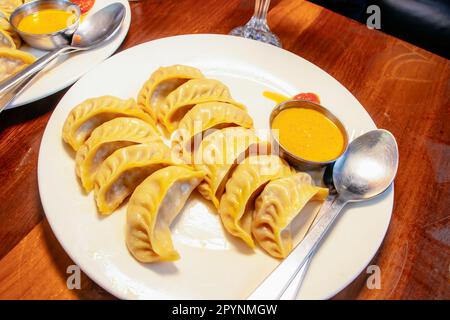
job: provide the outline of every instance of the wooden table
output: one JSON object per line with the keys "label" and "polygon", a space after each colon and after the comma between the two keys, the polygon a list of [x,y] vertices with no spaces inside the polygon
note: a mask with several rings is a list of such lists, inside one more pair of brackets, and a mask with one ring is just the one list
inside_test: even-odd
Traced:
{"label": "wooden table", "polygon": [[[268,21],[275,33],[279,35],[284,47],[321,67],[346,86],[365,107],[378,126],[390,130],[397,138],[400,150],[400,165],[395,187],[395,202],[392,220],[387,236],[374,261],[381,269],[381,289],[369,290],[365,284],[367,276],[365,272],[334,298],[381,299],[450,299],[450,187],[450,81],[450,61],[377,31],[370,30],[365,26],[310,3],[297,0],[272,1]],[[49,117],[66,90],[27,106],[3,112],[0,116],[0,299],[106,299],[113,298],[84,275],[81,290],[68,290],[66,286],[67,267],[73,263],[56,240],[44,216],[38,193],[36,168],[40,141]],[[131,3],[132,21],[128,35],[120,50],[151,40],[172,35],[194,33],[226,33],[234,27],[243,24],[252,15],[253,0],[210,0],[206,1],[186,0],[145,0]]]}

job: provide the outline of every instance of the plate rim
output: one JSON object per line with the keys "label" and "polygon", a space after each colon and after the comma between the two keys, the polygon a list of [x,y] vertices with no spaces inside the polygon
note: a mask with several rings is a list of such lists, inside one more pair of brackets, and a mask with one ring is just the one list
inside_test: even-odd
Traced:
{"label": "plate rim", "polygon": [[[123,291],[119,290],[115,287],[109,285],[86,268],[79,264],[72,253],[66,247],[64,241],[61,241],[61,237],[56,230],[51,220],[48,216],[45,202],[43,200],[42,189],[43,191],[41,175],[42,173],[43,146],[45,138],[48,133],[48,125],[54,115],[52,114],[48,121],[40,143],[38,158],[37,175],[38,173],[38,186],[41,203],[44,210],[45,216],[54,234],[66,253],[80,268],[88,277],[107,292],[120,299],[131,299]],[[389,201],[389,208],[386,209],[386,215],[389,210],[389,218],[383,228],[382,235],[381,232],[374,251],[370,253],[367,260],[358,271],[334,291],[330,292],[320,299],[328,299],[336,295],[356,279],[365,269],[379,251],[386,236],[392,218],[394,202],[394,182],[386,191]],[[236,41],[251,41],[259,45],[274,48],[273,46],[253,40],[222,34],[185,34],[159,38],[135,45],[109,57],[98,64],[80,77],[77,82],[87,75],[94,72],[103,64],[117,56],[128,53],[128,51],[136,48],[145,46],[151,43],[176,40],[178,38],[187,38],[192,37],[205,38],[212,37],[235,38]],[[315,64],[296,54],[285,49],[279,48],[275,50],[282,50],[296,59],[301,59],[312,65],[323,72],[326,76],[331,78],[335,81],[340,84],[341,88],[346,91],[360,104],[362,111],[366,113],[373,126],[377,128],[371,116],[358,100],[342,83],[327,72]],[[160,296],[151,298],[160,300],[171,299],[170,297],[164,297],[162,293]],[[63,98],[73,89],[70,88],[61,99],[55,109],[59,107]]]}

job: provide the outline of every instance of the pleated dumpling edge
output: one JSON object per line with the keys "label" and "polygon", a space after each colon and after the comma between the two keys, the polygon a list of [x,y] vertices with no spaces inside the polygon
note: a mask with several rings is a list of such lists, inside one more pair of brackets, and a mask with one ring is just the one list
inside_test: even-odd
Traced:
{"label": "pleated dumpling edge", "polygon": [[[289,254],[292,249],[292,238],[290,230],[291,223],[297,215],[301,214],[301,211],[310,200],[324,200],[328,195],[328,189],[315,186],[311,178],[307,173],[298,172],[292,175],[274,180],[268,183],[262,192],[255,201],[255,208],[252,225],[252,233],[256,241],[267,253],[276,258],[284,258]],[[304,225],[305,231],[309,228],[309,225]],[[314,218],[306,222],[311,223]]]}
{"label": "pleated dumpling edge", "polygon": [[245,106],[237,102],[232,98],[228,87],[220,81],[213,79],[204,78],[200,79],[195,79],[188,81],[176,89],[167,96],[164,106],[161,110],[160,119],[159,119],[169,133],[173,132],[178,126],[179,123],[188,111],[198,104],[210,102],[225,102],[233,105],[243,110],[248,110]]}
{"label": "pleated dumpling edge", "polygon": [[154,172],[165,167],[177,164],[172,159],[170,149],[161,141],[155,141],[153,142],[133,145],[117,150],[102,163],[95,177],[94,188],[94,194],[98,209],[101,214],[110,214],[129,196],[142,181]]}
{"label": "pleated dumpling edge", "polygon": [[142,86],[138,94],[137,100],[138,106],[148,112],[155,121],[163,118],[160,115],[162,107],[168,95],[186,82],[192,79],[198,79],[204,77],[200,70],[196,68],[178,64],[165,67],[161,67],[156,70]]}
{"label": "pleated dumpling edge", "polygon": [[[178,129],[174,133],[172,141],[172,146],[174,154],[178,154],[180,158],[192,161],[192,159],[187,159],[186,154],[192,153],[192,142],[201,141],[203,137],[215,130],[227,127],[238,126],[249,129],[253,127],[253,120],[246,111],[231,104],[222,102],[208,102],[196,105],[186,114],[180,122]],[[203,136],[196,136],[201,134]]]}
{"label": "pleated dumpling edge", "polygon": [[106,122],[95,128],[90,136],[87,140],[78,150],[75,157],[75,164],[76,172],[79,177],[86,192],[90,192],[93,187],[95,175],[102,162],[116,150],[130,145],[142,143],[157,142],[161,140],[155,128],[144,121],[137,118],[120,117]]}
{"label": "pleated dumpling edge", "polygon": [[161,261],[173,261],[179,259],[179,254],[174,247],[171,236],[170,225],[183,207],[189,196],[203,178],[204,173],[182,166],[169,166],[155,172],[142,182],[135,190],[130,198],[127,211],[126,234],[126,243],[129,250],[134,257],[140,262],[147,263]]}
{"label": "pleated dumpling edge", "polygon": [[249,247],[254,248],[255,246],[251,233],[251,228],[253,209],[253,201],[262,190],[261,189],[271,180],[290,175],[295,171],[285,161],[276,155],[258,155],[249,157],[239,164],[226,184],[225,191],[220,201],[218,211],[223,224],[226,230],[232,235],[242,239]]}
{"label": "pleated dumpling edge", "polygon": [[83,143],[88,139],[94,129],[103,123],[118,117],[129,117],[138,118],[154,126],[155,122],[148,114],[138,107],[134,99],[132,98],[125,100],[112,96],[101,96],[94,98],[86,99],[72,109],[67,117],[63,126],[62,133],[63,140],[71,146],[76,151],[80,148]]}
{"label": "pleated dumpling edge", "polygon": [[241,127],[228,127],[214,132],[204,138],[195,154],[193,161],[196,169],[204,171],[206,175],[203,182],[199,185],[198,190],[205,199],[212,201],[215,207],[218,208],[220,198],[224,190],[224,185],[228,179],[230,173],[235,166],[246,157],[251,154],[257,154],[261,151],[259,147],[259,140],[253,129],[249,129]]}

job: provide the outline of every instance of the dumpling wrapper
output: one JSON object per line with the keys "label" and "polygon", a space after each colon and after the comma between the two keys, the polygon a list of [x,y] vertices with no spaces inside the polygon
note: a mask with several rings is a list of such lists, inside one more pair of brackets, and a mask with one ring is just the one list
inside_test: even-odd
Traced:
{"label": "dumpling wrapper", "polygon": [[267,183],[273,180],[290,175],[294,172],[289,165],[277,155],[259,155],[257,156],[251,156],[247,158],[236,167],[231,177],[226,184],[225,192],[221,198],[218,211],[225,229],[232,235],[241,238],[249,247],[254,248],[255,246],[251,233],[252,216],[254,207],[253,201],[259,194]]}
{"label": "dumpling wrapper", "polygon": [[276,258],[285,258],[292,251],[292,239],[290,227],[291,223],[307,203],[311,200],[325,200],[328,195],[328,189],[315,186],[311,178],[308,174],[299,172],[295,174],[269,182],[255,202],[255,208],[252,225],[252,233],[256,241],[267,253]]}
{"label": "dumpling wrapper", "polygon": [[63,140],[71,146],[76,151],[80,148],[83,143],[88,139],[94,129],[103,123],[118,117],[129,117],[138,118],[154,126],[154,121],[148,114],[138,107],[134,99],[123,100],[119,98],[111,96],[102,96],[94,98],[87,99],[72,109],[64,124],[62,134]]}
{"label": "dumpling wrapper", "polygon": [[9,33],[8,33],[4,30],[0,29],[0,48],[3,48],[16,49],[16,46],[14,41],[10,35]]}
{"label": "dumpling wrapper", "polygon": [[151,115],[154,120],[162,119],[162,116],[159,116],[161,107],[164,103],[167,96],[174,90],[191,79],[204,78],[199,69],[183,65],[173,65],[166,67],[161,67],[154,72],[144,84],[139,92],[137,100],[139,106]]}
{"label": "dumpling wrapper", "polygon": [[148,143],[154,141],[162,142],[157,132],[153,126],[137,118],[120,117],[106,122],[95,128],[90,136],[87,140],[78,150],[75,157],[76,173],[80,179],[85,190],[89,192],[93,189],[94,183],[94,178],[99,167],[105,159],[118,149],[135,144],[144,143]]}
{"label": "dumpling wrapper", "polygon": [[0,48],[0,81],[2,81],[18,72],[23,68],[31,64],[36,60],[35,57],[28,53],[19,50],[7,48]]}
{"label": "dumpling wrapper", "polygon": [[253,121],[249,114],[244,110],[229,103],[217,102],[210,102],[208,103],[202,103],[197,105],[193,108],[184,116],[179,125],[178,129],[175,133],[172,143],[173,152],[186,162],[192,162],[191,153],[200,143],[206,135],[215,129],[220,129],[228,127],[239,126],[245,128],[253,128]]}
{"label": "dumpling wrapper", "polygon": [[95,177],[95,197],[98,209],[101,214],[109,214],[115,210],[135,189],[140,183],[154,172],[164,167],[177,164],[171,158],[171,151],[161,140],[147,144],[141,144],[129,146],[116,151],[102,163]]}
{"label": "dumpling wrapper", "polygon": [[1,0],[0,3],[0,11],[4,13],[9,19],[9,17],[14,10],[19,6],[23,4],[22,0]]}
{"label": "dumpling wrapper", "polygon": [[170,134],[177,128],[179,123],[190,109],[191,109],[196,105],[201,103],[218,101],[221,102],[226,102],[238,107],[246,111],[246,107],[234,101],[230,95],[228,87],[219,81],[212,79],[194,79],[185,83],[169,94],[166,99],[164,106],[161,110],[162,122]]}
{"label": "dumpling wrapper", "polygon": [[3,13],[0,10],[0,30],[4,32],[13,40],[15,49],[19,49],[21,45],[22,42],[20,37],[14,30],[10,24],[8,19],[9,19],[7,14]]}
{"label": "dumpling wrapper", "polygon": [[126,241],[128,249],[138,261],[146,263],[160,261],[173,261],[179,259],[179,254],[174,248],[171,236],[170,227],[171,223],[180,212],[191,193],[203,178],[203,173],[199,171],[195,171],[186,167],[176,166],[169,166],[155,172],[146,179],[136,188],[129,201],[127,213],[126,234]]}
{"label": "dumpling wrapper", "polygon": [[217,209],[219,206],[219,201],[225,188],[225,184],[236,165],[250,155],[256,155],[262,152],[266,154],[268,150],[268,145],[264,143],[260,144],[258,139],[253,130],[240,127],[231,127],[216,131],[205,138],[195,152],[194,166],[198,170],[205,172],[205,177],[203,182],[199,185],[198,190],[205,199],[212,201]]}

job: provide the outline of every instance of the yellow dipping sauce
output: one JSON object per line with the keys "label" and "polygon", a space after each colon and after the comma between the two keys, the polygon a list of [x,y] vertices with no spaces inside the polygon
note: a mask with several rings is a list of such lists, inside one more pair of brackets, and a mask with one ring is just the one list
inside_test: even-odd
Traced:
{"label": "yellow dipping sauce", "polygon": [[55,9],[45,9],[33,13],[24,17],[19,23],[17,27],[20,31],[28,33],[37,34],[42,34],[53,33],[64,29],[75,23],[77,18],[75,14],[71,12],[63,10]]}
{"label": "yellow dipping sauce", "polygon": [[280,112],[273,120],[271,129],[278,130],[279,142],[284,148],[293,154],[303,159],[316,162],[325,162],[334,159],[340,155],[343,150],[345,142],[344,135],[337,125],[323,114],[315,110],[304,108],[288,108]]}

